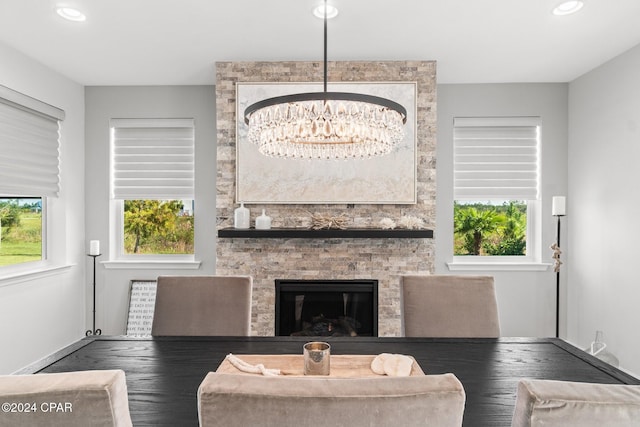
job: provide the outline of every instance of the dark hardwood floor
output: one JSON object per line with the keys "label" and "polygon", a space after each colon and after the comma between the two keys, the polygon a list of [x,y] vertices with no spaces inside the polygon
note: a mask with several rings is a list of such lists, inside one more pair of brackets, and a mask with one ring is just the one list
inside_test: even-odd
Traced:
{"label": "dark hardwood floor", "polygon": [[[463,426],[497,427],[510,425],[518,380],[523,377],[602,383],[619,383],[640,384],[638,380],[557,339],[430,339],[408,338],[330,338],[333,354],[378,354],[384,352],[408,354],[413,356],[426,374],[454,373],[463,384],[467,397]],[[124,369],[127,379],[131,414],[135,426],[198,426],[196,394],[198,386],[208,372],[215,370],[227,354],[300,354],[306,338],[277,337],[223,338],[173,338],[137,339],[99,336],[87,338],[54,355],[26,368],[21,372],[58,372],[95,369]]]}

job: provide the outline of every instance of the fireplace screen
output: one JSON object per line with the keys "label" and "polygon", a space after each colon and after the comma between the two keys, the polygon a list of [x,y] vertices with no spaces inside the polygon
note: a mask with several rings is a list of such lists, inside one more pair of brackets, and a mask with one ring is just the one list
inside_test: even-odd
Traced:
{"label": "fireplace screen", "polygon": [[377,280],[289,280],[277,279],[275,283],[276,294],[275,309],[275,335],[280,336],[378,336],[378,306]]}

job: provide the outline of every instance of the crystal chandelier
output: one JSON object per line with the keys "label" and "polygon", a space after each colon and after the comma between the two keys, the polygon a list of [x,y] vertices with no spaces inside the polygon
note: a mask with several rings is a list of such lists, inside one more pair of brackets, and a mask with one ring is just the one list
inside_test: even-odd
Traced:
{"label": "crystal chandelier", "polygon": [[385,98],[364,94],[327,91],[327,1],[325,0],[324,17],[324,92],[303,93],[274,97],[259,101],[246,108],[244,114],[245,123],[249,126],[248,135],[249,141],[257,145],[260,153],[271,157],[317,159],[335,159],[366,158],[385,155],[391,152],[402,140],[404,136],[403,126],[406,121],[406,110],[402,105]]}

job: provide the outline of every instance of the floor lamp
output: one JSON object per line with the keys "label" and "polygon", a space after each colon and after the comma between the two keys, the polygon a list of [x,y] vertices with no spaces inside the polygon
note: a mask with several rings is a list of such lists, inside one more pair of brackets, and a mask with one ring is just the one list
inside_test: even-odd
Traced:
{"label": "floor lamp", "polygon": [[561,217],[566,215],[566,198],[563,196],[554,196],[552,200],[552,215],[557,217],[557,226],[556,241],[550,248],[554,251],[553,257],[555,261],[554,268],[556,275],[556,337],[559,337],[560,300],[560,267],[562,263],[560,260],[561,252],[560,246],[561,242]]}
{"label": "floor lamp", "polygon": [[102,254],[100,254],[99,241],[97,240],[91,240],[90,243],[90,249],[88,255],[93,258],[93,329],[87,330],[85,333],[86,336],[95,335],[101,335],[101,329],[96,329],[96,258]]}

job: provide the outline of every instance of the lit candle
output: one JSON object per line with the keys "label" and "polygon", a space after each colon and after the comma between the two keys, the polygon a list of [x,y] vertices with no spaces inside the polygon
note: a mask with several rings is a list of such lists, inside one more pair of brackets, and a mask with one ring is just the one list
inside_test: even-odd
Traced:
{"label": "lit candle", "polygon": [[90,242],[89,255],[100,255],[100,244],[99,240],[91,240]]}
{"label": "lit candle", "polygon": [[555,216],[562,216],[566,215],[566,198],[563,196],[554,196],[552,199],[552,215]]}

